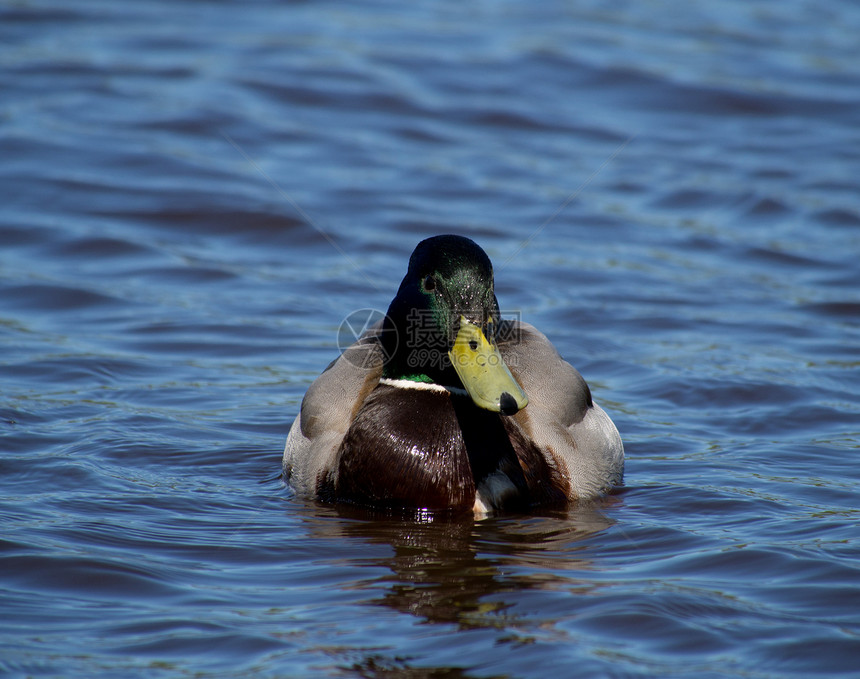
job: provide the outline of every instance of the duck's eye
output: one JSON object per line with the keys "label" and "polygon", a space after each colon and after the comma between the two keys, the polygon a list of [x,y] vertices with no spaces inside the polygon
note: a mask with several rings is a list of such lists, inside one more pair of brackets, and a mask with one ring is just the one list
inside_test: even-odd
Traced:
{"label": "duck's eye", "polygon": [[422,282],[422,286],[425,291],[432,291],[436,288],[436,283],[435,278],[431,275],[427,275]]}

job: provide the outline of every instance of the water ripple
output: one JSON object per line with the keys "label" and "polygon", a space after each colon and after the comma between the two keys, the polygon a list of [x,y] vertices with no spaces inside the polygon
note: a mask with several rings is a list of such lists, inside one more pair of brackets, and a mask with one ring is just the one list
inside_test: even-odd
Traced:
{"label": "water ripple", "polygon": [[[858,652],[858,408],[860,160],[856,122],[858,9],[849,3],[690,3],[668,12],[653,4],[507,3],[504,8],[448,2],[404,6],[251,3],[63,2],[0,7],[0,154],[0,451],[0,577],[5,613],[0,672],[24,676],[542,677],[568,674],[714,677],[843,676],[856,671]],[[475,237],[493,258],[500,306],[539,326],[582,373],[621,431],[627,452],[626,485],[594,505],[540,515],[493,517],[480,523],[420,515],[411,521],[297,500],[279,477],[284,438],[310,382],[336,356],[338,323],[355,308],[387,308],[417,240],[444,231]]]}

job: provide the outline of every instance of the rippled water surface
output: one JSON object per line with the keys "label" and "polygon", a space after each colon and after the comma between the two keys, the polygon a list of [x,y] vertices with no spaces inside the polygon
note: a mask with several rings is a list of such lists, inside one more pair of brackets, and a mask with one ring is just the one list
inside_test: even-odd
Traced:
{"label": "rippled water surface", "polygon": [[[319,3],[18,1],[0,4],[0,603],[0,674],[7,676],[285,677],[846,676],[860,668],[860,543],[858,506],[860,421],[860,6],[846,0],[766,2]],[[597,505],[555,514],[418,522],[354,514],[297,500],[279,478],[282,444],[308,384],[336,354],[338,325],[353,309],[386,309],[418,240],[445,231],[474,237],[494,260],[499,301],[542,329],[581,372],[620,429],[627,451],[626,486]]]}

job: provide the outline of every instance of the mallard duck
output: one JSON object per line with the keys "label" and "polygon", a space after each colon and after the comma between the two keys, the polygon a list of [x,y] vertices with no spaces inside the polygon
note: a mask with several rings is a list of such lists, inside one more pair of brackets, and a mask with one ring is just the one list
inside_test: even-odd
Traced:
{"label": "mallard duck", "polygon": [[310,385],[288,436],[283,457],[285,477],[299,495],[329,502],[343,502],[388,509],[473,511],[478,516],[501,510],[567,506],[571,502],[594,499],[622,480],[624,454],[621,438],[609,416],[593,401],[589,387],[578,371],[563,360],[544,334],[525,322],[500,319],[491,260],[475,242],[462,236],[442,235],[420,241],[410,258],[408,270],[383,320],[347,349]]}

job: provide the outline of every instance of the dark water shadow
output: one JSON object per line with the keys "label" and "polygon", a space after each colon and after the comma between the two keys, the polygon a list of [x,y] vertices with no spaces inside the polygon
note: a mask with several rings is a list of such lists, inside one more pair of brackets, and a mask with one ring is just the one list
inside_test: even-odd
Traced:
{"label": "dark water shadow", "polygon": [[[607,511],[623,501],[616,494],[593,505],[536,514],[508,514],[476,521],[471,516],[423,515],[405,517],[380,514],[361,509],[307,503],[301,519],[312,542],[345,545],[351,564],[377,574],[346,585],[369,593],[365,606],[378,606],[416,617],[422,625],[440,626],[460,632],[482,630],[491,633],[499,644],[530,645],[570,611],[548,611],[527,593],[542,590],[586,595],[598,586],[588,573],[600,568],[591,562],[595,538],[615,524]],[[413,657],[405,648],[339,648],[322,649],[333,659],[335,672],[345,677],[397,677],[422,678],[474,676],[476,658],[463,658],[463,663],[428,663],[422,652]],[[483,677],[502,677],[511,675],[478,673]]]}
{"label": "dark water shadow", "polygon": [[[589,557],[591,540],[615,524],[606,509],[623,501],[615,495],[596,505],[539,514],[497,516],[478,521],[468,516],[421,516],[408,518],[380,515],[349,507],[317,506],[303,518],[311,539],[340,542],[356,549],[355,562],[373,571],[381,566],[384,574],[361,581],[359,587],[373,594],[365,605],[384,607],[419,618],[422,624],[454,626],[459,630],[493,630],[502,642],[527,643],[531,632],[553,623],[551,612],[531,610],[523,592],[545,590],[587,594],[597,586],[586,573],[596,569]],[[345,676],[380,677],[446,677],[469,676],[462,668],[416,666],[407,660],[370,650],[353,652],[335,659]]]}

